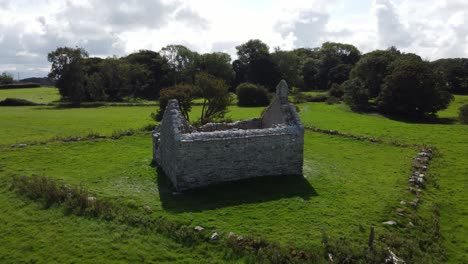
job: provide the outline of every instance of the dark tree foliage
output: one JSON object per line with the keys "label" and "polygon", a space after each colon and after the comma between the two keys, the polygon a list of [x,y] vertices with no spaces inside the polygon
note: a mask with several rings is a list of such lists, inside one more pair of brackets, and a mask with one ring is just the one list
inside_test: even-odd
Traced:
{"label": "dark tree foliage", "polygon": [[414,56],[403,56],[390,65],[391,72],[386,76],[380,93],[377,99],[378,108],[385,113],[397,114],[401,114],[409,116],[421,116],[425,114],[433,114],[440,110],[445,109],[453,98],[441,80],[440,76],[434,71],[429,63],[421,60]]}
{"label": "dark tree foliage", "polygon": [[394,51],[384,50],[377,50],[366,54],[362,56],[362,57],[352,70],[350,74],[350,78],[357,78],[361,80],[368,91],[370,97],[375,98],[380,92],[381,86],[385,77],[388,73],[390,64],[397,59],[398,53]]}
{"label": "dark tree foliage", "polygon": [[208,53],[201,55],[197,63],[197,69],[202,72],[205,72],[217,78],[222,79],[229,85],[233,83],[235,72],[234,74],[233,65],[231,65],[231,58],[229,54],[220,52],[216,52],[212,53]]}
{"label": "dark tree foliage", "polygon": [[304,50],[301,50],[302,53],[308,54],[309,59],[306,60],[302,69],[304,84],[304,90],[325,90],[330,88],[333,83],[341,83],[348,79],[350,69],[352,69],[353,65],[358,61],[361,55],[359,50],[355,46],[348,44],[330,42],[326,42],[322,46],[316,53],[312,51],[305,52]]}
{"label": "dark tree foliage", "polygon": [[459,119],[462,124],[468,124],[468,104],[467,104],[463,105],[463,106],[459,108]]}
{"label": "dark tree foliage", "polygon": [[262,42],[261,40],[257,39],[252,39],[254,40],[250,40],[242,45],[236,46],[237,51],[238,59],[241,63],[245,65],[249,65],[252,61],[269,55],[269,49],[268,45]]}
{"label": "dark tree foliage", "polygon": [[271,91],[273,91],[278,83],[281,79],[281,73],[279,68],[273,61],[270,56],[265,56],[252,60],[248,68],[248,76],[247,80],[250,82],[265,86]]}
{"label": "dark tree foliage", "polygon": [[344,93],[343,100],[349,105],[352,110],[357,111],[365,110],[369,108],[369,94],[363,83],[359,79],[355,78],[356,79],[351,79],[344,82],[341,86],[343,87]]}
{"label": "dark tree foliage", "polygon": [[[172,78],[170,80],[170,67],[167,60],[158,53],[150,50],[142,50],[131,54],[124,58],[129,63],[131,68],[129,74],[130,74],[129,78],[131,83],[132,88],[131,89],[133,96],[151,99],[156,99],[159,95],[161,88],[166,87],[174,83]],[[138,80],[133,80],[133,76],[137,79]]]}
{"label": "dark tree foliage", "polygon": [[440,73],[443,77],[446,84],[450,91],[455,94],[468,94],[468,59],[464,58],[455,58],[453,59],[442,59],[435,61],[431,63],[435,70]]}
{"label": "dark tree foliage", "polygon": [[167,61],[171,69],[170,74],[173,78],[170,78],[174,84],[183,83],[193,83],[195,78],[196,72],[196,68],[200,55],[196,52],[192,51],[186,47],[182,45],[169,45],[161,49],[161,52],[160,52]]}
{"label": "dark tree foliage", "polygon": [[80,48],[60,47],[48,54],[48,61],[52,63],[49,75],[49,78],[56,82],[56,85],[62,97],[72,102],[77,103],[87,100],[85,83],[86,77],[86,69],[84,61],[88,56],[88,54],[84,49]]}
{"label": "dark tree foliage", "polygon": [[203,99],[202,111],[200,121],[203,124],[209,122],[215,118],[222,118],[228,111],[228,107],[231,101],[230,93],[229,95],[228,91],[229,87],[224,80],[215,78],[215,77],[209,74],[203,72],[196,75],[196,81],[195,83],[198,96],[199,94]]}
{"label": "dark tree foliage", "polygon": [[258,39],[254,39],[236,47],[237,50],[238,60],[232,65],[236,73],[236,83],[249,82],[265,86],[269,89],[273,90],[281,78],[281,73],[279,68],[272,58],[269,52],[269,47],[264,43]]}
{"label": "dark tree foliage", "polygon": [[267,89],[264,87],[260,86],[250,83],[242,83],[236,88],[236,92],[238,99],[238,106],[266,106],[270,103],[269,101]]}
{"label": "dark tree foliage", "polygon": [[115,58],[107,58],[100,63],[99,74],[101,79],[101,83],[108,100],[113,101],[120,101],[125,96],[129,95],[128,76],[129,68],[129,64],[119,59]]}
{"label": "dark tree foliage", "polygon": [[308,59],[310,60],[306,61],[303,67],[302,71],[304,86],[303,90],[318,90],[320,87],[320,82],[318,77],[319,67],[319,61],[315,59]]}
{"label": "dark tree foliage", "polygon": [[296,52],[292,51],[284,51],[277,49],[271,55],[272,59],[274,63],[278,66],[279,71],[281,75],[281,79],[283,79],[287,82],[290,87],[302,87],[303,85],[301,70],[301,58]]}
{"label": "dark tree foliage", "polygon": [[349,75],[352,69],[353,69],[353,65],[349,64],[338,64],[338,65],[330,69],[328,73],[328,81],[333,84],[333,83],[340,84],[349,79]]}
{"label": "dark tree foliage", "polygon": [[160,91],[159,102],[159,108],[157,114],[153,117],[157,121],[161,121],[162,119],[169,100],[172,99],[176,99],[178,102],[181,114],[189,121],[189,113],[191,110],[194,91],[193,86],[185,84],[176,85],[171,87],[164,88]]}
{"label": "dark tree foliage", "polygon": [[343,97],[344,93],[344,88],[343,86],[336,83],[333,83],[328,93],[331,97],[334,97],[340,99]]}
{"label": "dark tree foliage", "polygon": [[0,85],[11,84],[13,83],[13,79],[12,75],[6,72],[3,72],[0,76]]}

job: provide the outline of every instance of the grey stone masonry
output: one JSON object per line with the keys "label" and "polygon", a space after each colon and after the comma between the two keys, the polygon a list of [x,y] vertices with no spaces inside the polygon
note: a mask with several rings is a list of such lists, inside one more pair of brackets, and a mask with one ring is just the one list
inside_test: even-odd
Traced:
{"label": "grey stone masonry", "polygon": [[261,118],[257,118],[229,123],[209,123],[195,130],[181,114],[176,100],[170,100],[164,113],[162,122],[153,132],[153,158],[162,169],[177,190],[181,191],[223,182],[262,176],[275,176],[302,175],[304,134],[304,128],[294,106],[287,102],[288,86],[283,79],[276,88],[276,98],[266,109]]}

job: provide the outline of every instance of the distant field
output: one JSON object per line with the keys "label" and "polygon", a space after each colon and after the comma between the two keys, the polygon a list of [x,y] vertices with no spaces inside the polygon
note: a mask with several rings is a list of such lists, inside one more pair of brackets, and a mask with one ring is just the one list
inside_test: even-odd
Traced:
{"label": "distant field", "polygon": [[[149,116],[159,108],[155,106],[143,106],[125,107],[117,106],[109,107],[71,108],[57,108],[53,106],[35,106],[33,107],[0,107],[0,144],[24,143],[34,141],[43,141],[48,140],[54,137],[84,136],[93,133],[99,133],[105,135],[111,135],[114,130],[138,129],[150,124],[155,124],[157,123]],[[225,116],[237,120],[259,116],[264,107],[244,108],[238,108],[235,106],[231,106],[232,111]],[[201,106],[194,106],[191,115],[191,120],[196,120],[201,115]]]}
{"label": "distant field", "polygon": [[39,88],[35,88],[13,89],[0,89],[0,101],[1,101],[7,98],[15,98],[24,99],[35,103],[44,104],[51,103],[60,100],[60,95],[57,88],[53,87],[43,87]]}

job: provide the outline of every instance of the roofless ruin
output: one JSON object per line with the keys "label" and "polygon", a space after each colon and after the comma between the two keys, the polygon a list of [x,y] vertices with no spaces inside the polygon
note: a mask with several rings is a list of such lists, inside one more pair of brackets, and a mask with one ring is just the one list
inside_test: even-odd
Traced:
{"label": "roofless ruin", "polygon": [[209,123],[195,130],[180,113],[177,100],[170,100],[165,110],[162,122],[152,133],[153,141],[153,158],[162,169],[177,190],[181,191],[213,184],[223,182],[263,176],[275,176],[302,175],[303,157],[304,129],[294,106],[288,102],[288,86],[283,79],[276,87],[276,97],[260,117],[231,123]]}

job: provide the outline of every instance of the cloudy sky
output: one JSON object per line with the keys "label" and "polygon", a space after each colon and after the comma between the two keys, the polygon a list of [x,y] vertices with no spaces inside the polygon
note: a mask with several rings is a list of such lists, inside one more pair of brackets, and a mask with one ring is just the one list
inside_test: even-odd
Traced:
{"label": "cloudy sky", "polygon": [[287,50],[299,47],[317,47],[327,40],[354,44],[363,52],[395,46],[406,52],[414,52],[429,60],[445,57],[468,57],[468,0],[305,0],[128,0],[124,1],[110,0],[0,0],[0,72],[7,71],[21,78],[46,75],[51,67],[46,58],[47,53],[60,46],[82,46],[93,56],[105,57],[114,55],[121,56],[142,49],[160,50],[164,46],[170,44],[181,44],[201,53],[217,51],[227,52],[235,58],[235,46],[254,38],[262,39],[272,48],[277,47]]}

